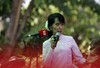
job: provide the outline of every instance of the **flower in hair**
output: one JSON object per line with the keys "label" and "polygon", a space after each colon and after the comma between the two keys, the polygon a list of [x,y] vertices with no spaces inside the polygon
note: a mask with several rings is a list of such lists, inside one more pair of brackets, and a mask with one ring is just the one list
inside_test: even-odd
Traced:
{"label": "flower in hair", "polygon": [[45,27],[49,32],[50,30],[48,26],[48,21],[46,21],[45,23]]}

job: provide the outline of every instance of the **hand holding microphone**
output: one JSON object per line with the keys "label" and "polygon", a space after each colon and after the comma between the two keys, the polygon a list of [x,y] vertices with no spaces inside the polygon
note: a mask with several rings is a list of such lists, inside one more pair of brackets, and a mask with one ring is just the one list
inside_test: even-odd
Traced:
{"label": "hand holding microphone", "polygon": [[53,36],[51,38],[51,48],[53,48],[53,50],[56,46],[59,39],[60,33],[58,32]]}

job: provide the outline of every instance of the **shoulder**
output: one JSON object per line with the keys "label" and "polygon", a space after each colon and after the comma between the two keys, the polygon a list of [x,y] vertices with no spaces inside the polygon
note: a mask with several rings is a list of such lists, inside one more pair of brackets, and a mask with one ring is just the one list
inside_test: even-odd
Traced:
{"label": "shoulder", "polygon": [[75,44],[76,44],[76,42],[72,36],[64,35],[62,35],[61,38],[62,41],[67,42],[67,43],[72,45]]}
{"label": "shoulder", "polygon": [[65,35],[61,35],[61,38],[67,40],[74,40],[72,36]]}
{"label": "shoulder", "polygon": [[46,45],[50,43],[50,39],[48,39],[42,43],[44,44],[42,45]]}

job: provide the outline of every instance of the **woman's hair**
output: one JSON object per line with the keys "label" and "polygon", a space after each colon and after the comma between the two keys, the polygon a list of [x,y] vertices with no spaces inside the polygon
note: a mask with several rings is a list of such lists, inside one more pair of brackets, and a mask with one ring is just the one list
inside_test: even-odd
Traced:
{"label": "woman's hair", "polygon": [[59,21],[59,23],[61,23],[65,24],[65,20],[63,15],[59,13],[52,13],[54,14],[50,14],[48,17],[48,27],[50,30],[50,27],[54,24],[55,20],[56,17]]}

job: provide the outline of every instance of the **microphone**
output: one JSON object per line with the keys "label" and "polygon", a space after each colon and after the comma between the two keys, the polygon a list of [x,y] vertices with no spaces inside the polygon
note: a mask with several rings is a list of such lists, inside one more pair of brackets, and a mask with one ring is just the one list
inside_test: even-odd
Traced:
{"label": "microphone", "polygon": [[34,37],[41,38],[47,36],[48,36],[48,30],[47,30],[41,29],[43,30],[39,30],[38,33],[30,35],[27,36],[29,37]]}
{"label": "microphone", "polygon": [[38,31],[39,33],[40,38],[41,37],[48,36],[49,34],[48,35],[48,30],[40,30]]}
{"label": "microphone", "polygon": [[[48,35],[49,34],[49,31],[45,29],[39,30],[38,33],[35,34],[30,34],[24,37],[24,39],[21,40],[25,43],[32,43],[35,42],[35,43],[41,43],[44,42],[46,39],[48,39],[49,35]],[[26,38],[26,39],[25,39]]]}
{"label": "microphone", "polygon": [[58,32],[51,38],[52,42],[51,48],[53,48],[53,50],[56,46],[59,39],[60,33]]}

